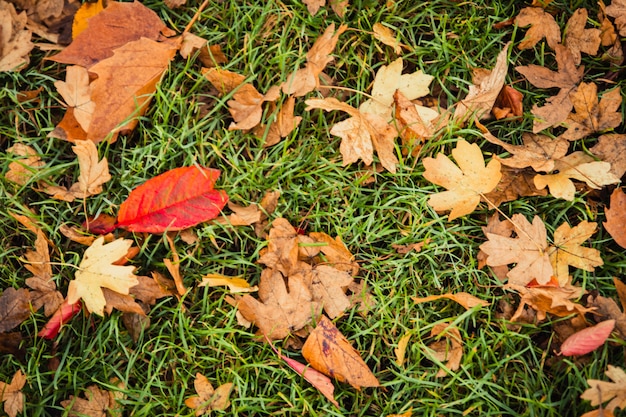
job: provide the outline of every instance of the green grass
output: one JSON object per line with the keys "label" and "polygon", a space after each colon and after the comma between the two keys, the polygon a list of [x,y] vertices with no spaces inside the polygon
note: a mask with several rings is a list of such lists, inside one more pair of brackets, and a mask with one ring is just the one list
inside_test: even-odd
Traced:
{"label": "green grass", "polygon": [[[361,264],[360,274],[378,303],[366,317],[350,310],[335,324],[354,345],[383,386],[359,391],[337,382],[335,394],[341,408],[337,410],[248,330],[238,325],[234,309],[225,302],[226,290],[197,287],[203,273],[239,274],[255,285],[260,277],[259,252],[266,243],[245,226],[235,228],[208,223],[195,228],[200,241],[189,246],[176,239],[186,286],[194,288],[180,301],[172,297],[160,300],[150,311],[151,327],[134,342],[117,312],[105,318],[81,314],[70,322],[53,343],[35,336],[47,319],[38,311],[20,326],[26,352],[24,361],[10,355],[0,357],[0,381],[8,381],[19,368],[28,376],[24,416],[66,416],[59,403],[95,384],[104,389],[119,390],[112,378],[124,382],[122,405],[126,416],[193,416],[183,401],[192,394],[195,373],[204,373],[214,385],[234,382],[231,408],[215,415],[380,416],[413,410],[413,416],[579,416],[592,408],[577,397],[587,388],[586,378],[604,379],[606,365],[624,366],[624,341],[600,349],[581,361],[556,357],[550,346],[553,322],[522,326],[514,332],[498,315],[498,302],[507,294],[486,269],[478,270],[476,258],[489,212],[483,206],[472,215],[450,222],[427,205],[428,196],[439,189],[424,179],[421,159],[402,158],[397,173],[373,173],[374,183],[363,183],[364,165],[342,166],[338,138],[329,134],[330,126],[346,117],[338,112],[305,111],[304,99],[297,102],[296,113],[304,118],[298,128],[278,145],[266,149],[253,134],[227,130],[230,120],[225,97],[215,97],[197,62],[177,57],[162,81],[149,110],[131,135],[120,137],[115,144],[99,144],[100,155],[108,159],[112,177],[101,194],[75,203],[58,202],[31,188],[39,179],[69,185],[78,177],[78,168],[70,144],[46,137],[64,113],[52,82],[64,76],[64,66],[43,60],[43,53],[35,51],[31,65],[20,73],[0,73],[0,146],[3,150],[18,142],[35,147],[47,165],[23,188],[1,178],[0,288],[21,288],[29,274],[23,264],[23,253],[34,245],[35,237],[7,214],[34,209],[37,222],[57,247],[52,255],[56,282],[64,294],[85,249],[67,240],[59,231],[61,224],[80,225],[87,215],[102,213],[114,215],[131,190],[151,177],[176,167],[200,164],[223,170],[218,186],[227,191],[232,201],[244,205],[260,201],[265,191],[282,191],[274,218],[282,216],[303,229],[340,236]],[[344,20],[325,8],[312,17],[300,2],[211,2],[191,31],[220,46],[230,60],[224,68],[246,75],[261,93],[279,83],[304,63],[306,52],[328,24],[345,22],[351,29],[342,35],[326,72],[345,90],[369,92],[377,69],[395,59],[393,52],[369,35],[376,21],[396,28],[402,43],[411,46],[404,54],[405,72],[421,69],[435,78],[431,89],[444,107],[454,104],[468,92],[473,67],[491,68],[500,49],[509,40],[521,41],[524,31],[510,27],[497,31],[491,25],[517,15],[521,2],[459,1],[396,2],[387,9],[381,1],[353,1]],[[517,65],[553,63],[553,56],[539,46],[533,51],[510,50],[509,81],[526,94],[524,120],[491,122],[486,126],[503,140],[519,143],[523,132],[532,131],[531,106],[551,94],[528,85],[512,68]],[[564,221],[603,221],[603,210],[594,211],[580,193],[572,203],[548,197],[522,199],[500,206],[504,214],[540,215],[551,232]],[[463,337],[464,353],[460,369],[443,378],[434,378],[440,367],[424,354],[432,327],[439,323],[455,323]],[[602,251],[605,266],[592,273],[574,271],[575,282],[613,297],[611,276],[622,276],[626,263],[622,251],[602,229],[592,239],[590,245]],[[162,260],[172,256],[163,237],[130,235],[143,250],[134,261],[140,275],[166,271]],[[461,129],[450,125],[438,140],[425,144],[422,156],[451,151],[458,137],[481,144],[486,155],[502,151],[486,143],[474,126]],[[465,291],[492,302],[491,307],[467,311],[447,300],[415,305],[410,297]],[[182,31],[201,2],[189,0],[191,4],[173,12],[157,1],[145,1],[171,28]],[[586,5],[593,17],[597,6],[592,2],[556,2],[562,24],[575,9]],[[596,57],[584,57],[588,80],[599,77],[607,66]],[[396,365],[394,350],[401,336],[411,334],[404,366]],[[18,104],[16,93],[42,86],[40,101]],[[427,241],[422,251],[399,255],[390,245]],[[356,107],[368,97],[341,89],[345,101]],[[0,162],[3,174],[14,157],[3,153]],[[303,361],[299,351],[282,350],[288,356]],[[210,103],[209,113],[201,117],[201,103]]]}

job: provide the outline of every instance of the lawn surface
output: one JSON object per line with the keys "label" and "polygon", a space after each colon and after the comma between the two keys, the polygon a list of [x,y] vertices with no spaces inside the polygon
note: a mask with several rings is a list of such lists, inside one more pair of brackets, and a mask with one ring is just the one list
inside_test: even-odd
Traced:
{"label": "lawn surface", "polygon": [[[500,301],[513,296],[486,268],[478,270],[476,258],[488,217],[493,213],[483,205],[471,215],[449,222],[445,213],[437,214],[427,203],[429,195],[442,189],[424,179],[421,157],[450,152],[459,138],[481,145],[485,159],[502,150],[486,142],[477,128],[450,126],[434,140],[425,144],[419,158],[402,157],[396,173],[374,172],[360,162],[343,167],[338,138],[328,133],[332,125],[346,117],[339,112],[305,111],[304,99],[297,102],[295,112],[303,118],[298,128],[280,143],[267,149],[254,134],[229,129],[228,97],[216,97],[196,60],[177,57],[163,79],[149,109],[133,133],[111,144],[100,143],[99,154],[108,159],[112,178],[99,195],[70,203],[54,200],[32,188],[38,179],[68,185],[76,180],[79,169],[69,143],[47,137],[64,113],[53,82],[64,77],[65,66],[43,59],[43,52],[35,51],[30,66],[18,73],[0,73],[0,146],[3,151],[17,142],[33,146],[46,164],[32,181],[22,188],[2,178],[0,289],[24,287],[29,274],[24,265],[23,253],[34,245],[35,237],[8,214],[35,210],[38,223],[57,248],[52,253],[56,283],[64,295],[85,248],[68,240],[59,231],[61,224],[80,226],[87,214],[115,214],[131,189],[172,168],[197,164],[222,170],[218,184],[237,205],[257,204],[268,190],[282,193],[272,218],[283,217],[306,232],[324,232],[341,238],[362,267],[358,277],[366,282],[377,304],[365,317],[351,310],[335,322],[382,384],[381,388],[357,390],[346,384],[334,383],[339,410],[279,359],[269,346],[237,323],[236,310],[225,301],[228,289],[197,287],[202,275],[211,273],[242,277],[254,285],[260,278],[259,251],[267,244],[250,228],[207,223],[194,227],[199,239],[189,246],[176,237],[185,284],[192,290],[181,299],[164,297],[150,310],[150,327],[134,341],[117,312],[103,318],[81,314],[68,323],[53,342],[35,336],[48,319],[39,310],[17,328],[24,336],[25,357],[0,356],[0,381],[9,381],[18,369],[27,375],[24,416],[66,416],[60,401],[83,394],[89,385],[124,393],[120,401],[126,416],[195,415],[183,402],[195,393],[193,383],[196,373],[202,373],[216,386],[232,381],[231,407],[214,415],[381,416],[412,411],[414,416],[579,416],[593,407],[579,398],[588,378],[603,379],[607,365],[624,366],[624,346],[606,345],[581,360],[557,357],[551,347],[553,320],[513,327],[501,317]],[[508,40],[521,41],[524,31],[511,25],[498,30],[492,26],[515,16],[526,2],[460,1],[393,2],[353,1],[342,20],[328,6],[312,17],[302,3],[270,1],[213,1],[202,13],[191,31],[221,48],[230,61],[223,67],[244,75],[263,93],[304,64],[306,52],[331,22],[350,27],[341,36],[326,71],[339,88],[341,99],[356,107],[366,98],[377,70],[397,58],[392,49],[373,39],[371,26],[377,22],[393,27],[404,45],[405,73],[420,69],[434,77],[430,93],[446,108],[465,96],[472,81],[472,68],[492,68],[497,55]],[[490,121],[485,125],[502,140],[520,144],[521,134],[532,130],[531,106],[548,97],[512,70],[513,66],[552,62],[552,52],[540,45],[525,52],[510,48],[508,81],[525,94],[525,117],[514,121]],[[550,232],[563,222],[604,221],[602,210],[592,208],[582,192],[571,202],[550,197],[526,197],[499,207],[506,214],[540,215]],[[600,250],[605,264],[594,273],[575,270],[574,281],[591,291],[615,297],[612,276],[620,276],[626,263],[622,251],[601,228],[587,245]],[[435,377],[444,364],[433,361],[425,353],[433,326],[452,322],[461,332],[464,352],[459,370]],[[163,235],[129,236],[142,248],[133,262],[140,276],[155,271],[167,274],[163,259],[173,256]],[[170,27],[181,33],[198,8],[197,0],[174,11],[152,0],[144,2]],[[467,310],[447,299],[415,305],[411,297],[464,291],[490,302],[490,307]],[[557,21],[562,25],[577,7],[587,7],[592,23],[598,8],[594,2],[556,1]],[[610,66],[598,57],[583,56],[587,79],[601,78]],[[39,102],[17,103],[17,92],[43,87]],[[402,336],[410,334],[405,363],[398,365],[394,351]],[[392,244],[405,245],[427,241],[420,251],[399,254]],[[3,152],[0,163],[4,174],[13,157]],[[575,145],[577,150],[589,149],[596,141],[592,138]],[[282,353],[303,362],[300,352],[283,348]],[[608,203],[608,194],[600,196],[599,205]]]}

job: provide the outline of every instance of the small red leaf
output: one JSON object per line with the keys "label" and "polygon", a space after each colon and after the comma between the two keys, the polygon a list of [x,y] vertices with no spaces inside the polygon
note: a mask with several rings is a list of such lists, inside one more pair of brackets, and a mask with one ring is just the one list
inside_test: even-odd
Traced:
{"label": "small red leaf", "polygon": [[62,325],[66,323],[81,310],[82,303],[78,300],[75,304],[70,304],[65,300],[38,334],[42,338],[50,340],[56,337],[58,334]]}
{"label": "small red leaf", "polygon": [[573,334],[565,340],[561,346],[561,353],[566,356],[579,355],[583,355],[591,352],[601,346],[602,346],[613,330],[615,325],[615,320],[611,319],[602,322],[594,326],[586,328]]}
{"label": "small red leaf", "polygon": [[173,169],[149,180],[132,191],[127,199],[120,207],[117,226],[135,232],[160,233],[185,229],[217,217],[228,200],[227,194],[221,190],[214,190],[213,187],[220,174],[219,170],[209,168],[192,166]]}

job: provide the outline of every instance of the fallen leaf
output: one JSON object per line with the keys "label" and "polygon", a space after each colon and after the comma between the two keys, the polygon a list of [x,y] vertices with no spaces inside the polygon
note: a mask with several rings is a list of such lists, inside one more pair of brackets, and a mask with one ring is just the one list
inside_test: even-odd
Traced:
{"label": "fallen leaf", "polygon": [[14,375],[10,383],[0,382],[0,402],[4,402],[4,410],[9,417],[15,417],[23,411],[24,399],[24,395],[21,391],[26,382],[26,376],[19,369]]}
{"label": "fallen leaf", "polygon": [[601,30],[596,28],[585,29],[588,17],[587,9],[582,8],[578,8],[572,15],[568,21],[565,30],[565,37],[564,44],[571,52],[576,65],[581,64],[581,51],[590,55],[596,55],[598,51],[601,41]]}
{"label": "fallen leaf", "polygon": [[611,236],[617,244],[626,249],[626,195],[621,188],[616,188],[611,195],[610,200],[610,207],[606,208],[605,211],[606,220],[603,224],[605,229]]}
{"label": "fallen leaf", "polygon": [[399,339],[397,344],[398,346],[394,349],[394,353],[396,357],[396,362],[399,366],[403,366],[405,361],[406,356],[406,352],[411,335],[410,333],[407,333]]}
{"label": "fallen leaf", "polygon": [[615,18],[615,25],[621,36],[626,36],[626,0],[612,0],[610,5],[606,6],[605,11],[608,16]]}
{"label": "fallen leaf", "polygon": [[38,155],[38,154],[32,147],[19,143],[17,143],[6,150],[6,153],[15,155],[18,159],[9,163],[8,170],[5,175],[6,179],[20,185],[26,185],[32,177],[36,175],[37,170],[45,165],[45,164]]}
{"label": "fallen leaf", "polygon": [[525,133],[522,135],[523,145],[514,145],[504,142],[492,135],[484,135],[487,140],[502,147],[514,156],[507,158],[497,158],[502,164],[514,168],[522,168],[531,167],[538,172],[548,172],[553,170],[556,160],[563,158],[567,154],[569,147],[569,142],[564,139],[553,139],[545,135],[537,134]]}
{"label": "fallen leaf", "polygon": [[580,355],[584,355],[593,351],[604,344],[606,340],[610,335],[615,325],[615,320],[607,320],[596,325],[586,328],[575,333],[566,339],[561,346],[561,354],[567,356]]}
{"label": "fallen leaf", "polygon": [[258,286],[252,286],[244,279],[240,277],[231,277],[218,274],[209,274],[202,276],[202,282],[198,285],[199,287],[206,286],[212,287],[219,286],[227,286],[231,293],[254,292],[258,290]]}
{"label": "fallen leaf", "polygon": [[0,354],[5,355],[14,355],[21,362],[25,361],[26,350],[23,344],[22,345],[23,339],[21,332],[18,331],[5,333],[0,332]]}
{"label": "fallen leaf", "polygon": [[469,87],[469,91],[466,97],[458,102],[454,114],[454,120],[466,122],[469,117],[475,117],[479,119],[483,119],[489,116],[495,102],[503,87],[508,70],[508,55],[507,57],[509,43],[506,43],[497,57],[495,65],[488,76],[482,79],[479,85],[473,85]]}
{"label": "fallen leaf", "polygon": [[84,31],[88,27],[90,19],[105,9],[104,0],[97,0],[99,1],[84,2],[76,12],[73,19],[72,26],[72,39],[76,39],[80,33]]}
{"label": "fallen leaf", "polygon": [[203,68],[202,71],[203,76],[217,89],[219,93],[223,96],[233,91],[245,82],[245,76],[226,70],[219,68]]}
{"label": "fallen leaf", "polygon": [[[506,219],[504,221],[500,221],[498,212],[496,212],[490,217],[486,226],[481,227],[486,236],[488,232],[509,238],[513,237],[514,231],[514,227],[510,220]],[[506,281],[509,270],[507,265],[491,266],[491,268],[495,277],[502,281]],[[488,254],[480,249],[477,255],[478,269],[482,269],[487,263]]]}
{"label": "fallen leaf", "polygon": [[446,211],[450,210],[449,221],[473,212],[480,202],[481,195],[492,191],[501,179],[500,164],[497,160],[493,159],[485,166],[483,155],[477,144],[470,144],[462,138],[457,142],[457,146],[452,151],[452,155],[457,162],[458,167],[446,156],[440,153],[434,158],[428,157],[423,160],[425,170],[423,175],[427,180],[448,190],[431,195],[428,201],[429,205],[437,211]]}
{"label": "fallen leaf", "polygon": [[319,320],[316,327],[308,337],[302,349],[302,355],[313,368],[330,377],[349,384],[358,390],[364,387],[379,387],[380,383],[369,369],[359,354],[326,316],[322,315]]}
{"label": "fallen leaf", "polygon": [[438,300],[442,298],[446,298],[456,302],[462,306],[467,310],[469,310],[477,306],[486,307],[490,305],[490,303],[484,300],[482,300],[468,293],[464,292],[459,292],[457,293],[449,293],[437,295],[432,295],[424,297],[411,297],[413,301],[417,304]]}
{"label": "fallen leaf", "polygon": [[402,154],[407,155],[418,156],[423,142],[432,137],[442,116],[440,113],[427,107],[417,105],[404,96],[400,90],[396,90],[394,94],[395,110],[395,117],[398,124],[399,134],[402,140],[403,145]]}
{"label": "fallen leaf", "polygon": [[490,193],[485,193],[482,197],[483,201],[487,202],[490,206],[499,207],[503,202],[514,201],[520,197],[529,196],[545,196],[548,194],[546,189],[538,189],[534,183],[534,178],[537,173],[533,170],[528,168],[524,169],[516,169],[505,166],[502,159],[499,159],[503,164],[501,171],[502,176],[497,186]]}
{"label": "fallen leaf", "polygon": [[186,406],[195,410],[195,415],[199,416],[207,414],[214,410],[221,411],[227,409],[230,405],[229,397],[233,387],[233,383],[226,383],[221,385],[216,389],[214,389],[211,383],[205,376],[200,373],[196,373],[194,384],[194,389],[198,395],[196,396],[188,397],[185,401]]}
{"label": "fallen leaf", "polygon": [[319,246],[320,250],[325,256],[325,260],[336,269],[348,272],[353,276],[357,275],[359,270],[359,266],[354,256],[345,245],[339,236],[333,238],[327,234],[322,232],[312,232],[308,234],[316,243],[325,243],[325,245]]}
{"label": "fallen leaf", "polygon": [[185,229],[217,217],[228,200],[227,194],[221,190],[214,190],[213,187],[220,174],[219,170],[196,166],[173,169],[149,180],[132,190],[128,197],[120,206],[117,226],[134,232],[160,233]]}
{"label": "fallen leaf", "polygon": [[520,11],[515,20],[515,24],[521,27],[525,27],[531,25],[531,28],[527,31],[524,39],[519,43],[518,48],[523,50],[533,48],[541,39],[545,38],[547,43],[550,48],[555,49],[557,45],[561,43],[561,34],[560,29],[554,17],[541,8],[537,7],[526,7]]}
{"label": "fallen leaf", "polygon": [[372,26],[373,34],[374,38],[378,40],[384,44],[393,48],[395,54],[402,54],[402,45],[399,41],[395,33],[392,29],[377,22]]}
{"label": "fallen leaf", "polygon": [[295,98],[290,95],[282,104],[279,111],[276,114],[275,118],[269,126],[263,125],[259,125],[254,128],[254,133],[261,138],[265,136],[265,140],[262,146],[267,147],[272,146],[278,143],[285,137],[286,137],[300,124],[302,117],[294,115]]}
{"label": "fallen leaf", "polygon": [[[587,306],[591,312],[592,310],[597,321],[615,320],[615,329],[621,339],[626,339],[626,306],[622,305],[622,311],[616,302],[612,298],[604,297],[600,295],[590,295],[587,299]],[[614,279],[617,288],[620,286],[624,287],[624,284]]]}
{"label": "fallen leaf", "polygon": [[[349,28],[345,25],[341,25],[336,31],[334,23],[327,27],[323,34],[317,39],[311,48],[307,53],[306,58],[307,62],[304,68],[299,69],[287,76],[286,80],[280,87],[285,94],[297,97],[303,96],[312,91],[319,88],[320,83],[319,76],[325,68],[333,59],[330,55],[335,47],[341,34]],[[323,4],[318,4],[316,10]],[[325,0],[322,0],[325,4]]]}
{"label": "fallen leaf", "polygon": [[500,92],[491,111],[492,115],[498,120],[506,118],[515,118],[523,116],[523,94],[519,91],[509,85],[505,85]]}
{"label": "fallen leaf", "polygon": [[291,273],[296,271],[298,263],[298,249],[297,232],[285,218],[277,218],[272,223],[272,227],[269,233],[267,250],[262,253],[258,262],[263,264],[272,269],[275,269],[280,272],[285,276],[289,276]]}
{"label": "fallen leaf", "polygon": [[30,296],[33,310],[37,310],[43,306],[45,316],[49,317],[59,308],[63,301],[63,297],[56,287],[53,277],[48,246],[48,241],[43,232],[38,231],[35,246],[35,251],[27,251],[25,255],[28,262],[25,266],[34,276],[25,280],[26,285],[34,291],[30,291]]}
{"label": "fallen leaf", "polygon": [[169,289],[170,288],[163,287],[155,277],[137,276],[138,284],[130,288],[129,293],[131,295],[137,300],[141,301],[147,305],[156,305],[156,300],[165,297],[174,295],[177,293]]}
{"label": "fallen leaf", "polygon": [[540,107],[538,104],[533,105],[531,112],[534,116],[533,125],[533,133],[538,133],[548,128],[562,124],[568,117],[573,107],[572,103],[569,96],[570,90],[563,87],[556,96],[552,96],[546,99],[546,104]]}
{"label": "fallen leaf", "polygon": [[573,201],[576,191],[575,186],[571,179],[581,181],[586,183],[588,187],[595,189],[600,189],[606,185],[619,183],[619,179],[610,173],[610,163],[598,161],[581,151],[576,151],[556,161],[554,167],[556,173],[544,175],[538,174],[534,179],[535,186],[539,189],[543,189],[547,186],[551,195],[557,198],[561,198],[569,201]]}
{"label": "fallen leaf", "polygon": [[112,264],[125,256],[132,245],[132,241],[121,238],[107,244],[103,244],[105,238],[99,237],[86,251],[75,275],[75,279],[70,282],[67,297],[67,303],[72,304],[82,299],[88,311],[103,316],[106,301],[101,288],[107,288],[118,293],[128,295],[130,287],[139,284],[134,272],[134,267],[114,265]]}
{"label": "fallen leaf", "polygon": [[[76,65],[66,67],[66,81],[55,81],[54,85],[68,107],[73,109],[73,116],[84,132],[88,132],[96,105],[96,103],[91,98],[93,87],[90,83],[89,74],[86,68]],[[84,3],[86,5],[91,3]]]}
{"label": "fallen leaf", "polygon": [[224,224],[229,224],[233,226],[246,226],[254,224],[260,221],[262,213],[258,205],[253,203],[248,206],[242,206],[230,201],[227,204],[229,209],[234,212],[232,214],[216,219],[216,222]]}
{"label": "fallen leaf", "polygon": [[602,160],[602,161],[610,163],[611,166],[610,171],[615,177],[620,178],[626,173],[626,152],[624,151],[626,148],[626,135],[620,134],[607,134],[599,136],[598,143],[589,149],[592,154]]}
{"label": "fallen leaf", "polygon": [[626,372],[621,368],[610,365],[608,365],[605,374],[612,382],[608,382],[600,380],[588,379],[587,383],[590,387],[579,398],[590,401],[592,406],[597,406],[609,401],[609,402],[604,408],[607,412],[612,412],[617,408],[624,410],[626,409]]}
{"label": "fallen leaf", "polygon": [[570,99],[576,113],[571,113],[564,122],[567,129],[560,137],[572,141],[580,139],[595,133],[611,130],[622,124],[622,115],[620,109],[622,101],[621,92],[620,88],[615,88],[603,94],[602,98],[598,102],[597,87],[595,83],[583,83],[579,84],[578,88],[570,94]]}
{"label": "fallen leaf", "polygon": [[278,87],[272,86],[265,95],[259,93],[253,85],[248,82],[237,87],[233,95],[233,98],[227,102],[229,111],[235,123],[230,123],[229,130],[248,130],[257,126],[261,121],[263,110],[262,106],[264,102],[272,102],[278,99],[280,93]]}
{"label": "fallen leaf", "polygon": [[81,311],[82,305],[80,301],[70,304],[65,300],[59,307],[42,329],[38,334],[39,337],[50,340],[54,339],[60,331],[62,325],[66,323],[79,312]]}
{"label": "fallen leaf", "polygon": [[454,326],[443,323],[434,326],[431,331],[430,336],[439,338],[443,335],[444,339],[431,343],[428,347],[427,354],[440,362],[446,361],[445,367],[439,370],[435,377],[439,378],[447,376],[450,371],[455,371],[459,369],[463,353],[462,340],[459,330]]}
{"label": "fallen leaf", "polygon": [[345,293],[349,285],[353,282],[353,278],[349,273],[327,265],[317,265],[310,271],[310,282],[309,286],[314,300],[319,301],[327,315],[332,319],[338,317],[351,306],[350,298]]}
{"label": "fallen leaf", "polygon": [[30,292],[26,289],[21,288],[17,290],[11,287],[7,287],[2,293],[0,297],[0,333],[7,332],[16,327],[29,317],[31,313],[30,304]]}
{"label": "fallen leaf", "polygon": [[512,283],[505,284],[504,288],[513,290],[517,292],[522,296],[517,310],[510,320],[513,322],[517,321],[524,313],[524,307],[527,305],[535,310],[537,321],[543,321],[550,314],[559,317],[566,317],[576,313],[582,317],[586,314],[594,310],[590,308],[586,308],[577,302],[584,292],[582,288],[573,286],[569,284],[562,286],[552,285],[550,280],[546,285],[519,285]]}
{"label": "fallen leaf", "polygon": [[27,21],[28,17],[26,12],[17,13],[13,4],[0,0],[0,72],[18,71],[26,67],[30,61],[29,54],[35,45],[31,42],[32,32],[26,28]]}
{"label": "fallen leaf", "polygon": [[569,265],[573,266],[577,268],[592,272],[594,271],[595,267],[603,265],[603,261],[598,250],[593,248],[588,248],[580,246],[585,241],[596,231],[597,224],[583,221],[574,227],[570,227],[568,223],[563,223],[554,231],[553,240],[553,246],[547,251],[553,268],[553,272],[562,287],[569,281]]}
{"label": "fallen leaf", "polygon": [[167,258],[163,259],[163,262],[173,279],[179,296],[183,296],[188,291],[184,284],[183,277],[180,271],[180,257],[176,249],[171,233],[167,233],[165,236],[172,254],[172,258],[171,260]]}
{"label": "fallen leaf", "polygon": [[61,406],[65,408],[69,413],[70,417],[86,416],[91,417],[107,417],[107,410],[112,406],[110,399],[109,392],[100,388],[95,385],[92,385],[87,387],[85,394],[86,399],[73,396],[66,400],[60,402]]}
{"label": "fallen leaf", "polygon": [[532,224],[521,214],[515,214],[510,218],[517,236],[513,238],[493,233],[486,233],[488,241],[480,246],[480,250],[487,254],[487,265],[492,266],[508,265],[515,263],[515,267],[508,272],[509,284],[524,286],[534,279],[540,284],[548,283],[553,275],[553,269],[548,254],[547,232],[544,224],[538,216],[534,216]]}

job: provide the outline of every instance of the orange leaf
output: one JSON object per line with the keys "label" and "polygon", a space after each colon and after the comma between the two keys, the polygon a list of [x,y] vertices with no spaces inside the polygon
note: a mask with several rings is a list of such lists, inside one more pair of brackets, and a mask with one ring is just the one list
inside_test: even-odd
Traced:
{"label": "orange leaf", "polygon": [[302,354],[312,367],[323,373],[340,381],[348,383],[357,389],[364,387],[378,387],[380,383],[369,369],[356,350],[352,347],[350,343],[339,331],[329,319],[322,315],[316,327],[307,339],[302,349]]}

